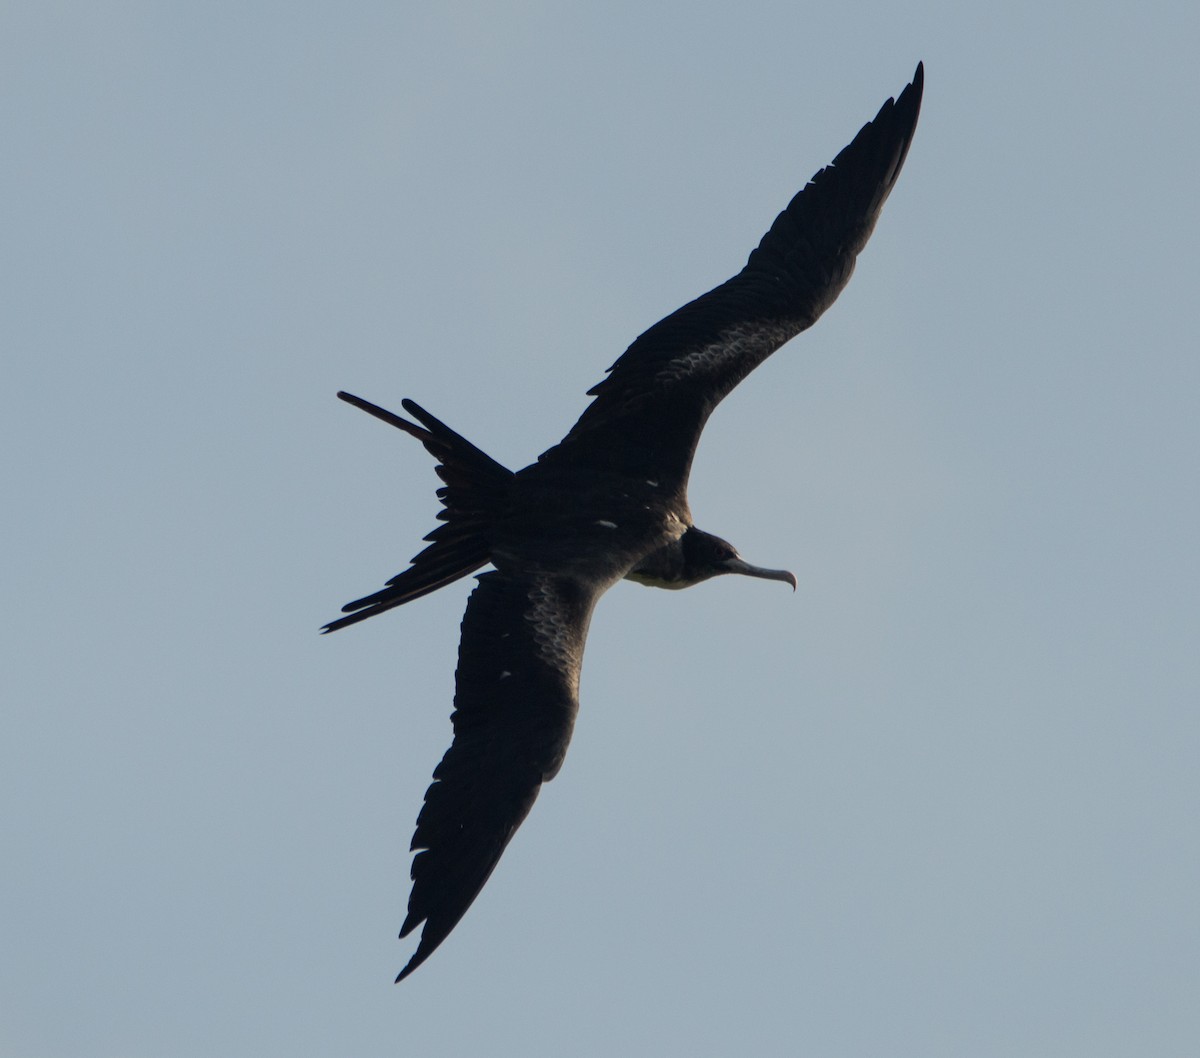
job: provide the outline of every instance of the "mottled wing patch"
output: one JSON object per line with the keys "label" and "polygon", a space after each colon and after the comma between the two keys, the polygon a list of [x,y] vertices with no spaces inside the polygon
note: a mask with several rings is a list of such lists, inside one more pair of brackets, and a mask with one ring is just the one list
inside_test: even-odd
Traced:
{"label": "mottled wing patch", "polygon": [[530,626],[533,643],[538,657],[561,676],[572,694],[577,694],[579,674],[587,625],[587,615],[583,617],[582,628],[577,588],[574,582],[554,577],[541,577],[533,580],[527,594],[529,607],[524,616]]}
{"label": "mottled wing patch", "polygon": [[716,339],[666,362],[657,372],[655,378],[657,382],[667,384],[688,380],[700,382],[719,379],[723,375],[732,374],[737,381],[798,332],[801,325],[791,325],[778,321],[759,321],[732,326],[721,332]]}

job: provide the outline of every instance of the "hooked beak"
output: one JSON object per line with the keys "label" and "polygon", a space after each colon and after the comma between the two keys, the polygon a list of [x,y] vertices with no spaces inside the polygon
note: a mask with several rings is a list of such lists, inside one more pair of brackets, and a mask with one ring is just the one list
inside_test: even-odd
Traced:
{"label": "hooked beak", "polygon": [[795,592],[797,588],[797,580],[793,573],[785,570],[776,570],[759,567],[748,563],[739,557],[735,557],[726,561],[724,565],[727,572],[763,579],[774,580],[789,583]]}

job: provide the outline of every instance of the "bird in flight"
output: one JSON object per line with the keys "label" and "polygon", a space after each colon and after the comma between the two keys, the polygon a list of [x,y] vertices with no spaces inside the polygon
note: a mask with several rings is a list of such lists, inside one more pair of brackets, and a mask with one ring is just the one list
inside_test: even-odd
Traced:
{"label": "bird in flight", "polygon": [[452,719],[453,741],[434,773],[413,833],[412,888],[401,938],[423,926],[415,952],[396,980],[409,976],[443,942],[478,895],[545,782],[555,777],[563,762],[577,713],[579,676],[590,617],[599,597],[622,578],[662,588],[683,588],[727,573],[797,584],[792,573],[750,565],[728,542],[695,527],[686,497],[689,471],[702,429],[718,402],[781,345],[813,324],[845,287],[905,160],[919,115],[924,69],[918,64],[912,82],[791,200],[736,276],[667,316],[636,339],[589,394],[593,399],[564,439],[523,470],[510,472],[411,400],[401,402],[411,421],[346,392],[338,397],[418,439],[437,461],[441,524],[425,537],[430,544],[381,590],[344,605],[344,616],[323,627],[329,633],[426,595],[489,564],[469,598],[462,624]]}

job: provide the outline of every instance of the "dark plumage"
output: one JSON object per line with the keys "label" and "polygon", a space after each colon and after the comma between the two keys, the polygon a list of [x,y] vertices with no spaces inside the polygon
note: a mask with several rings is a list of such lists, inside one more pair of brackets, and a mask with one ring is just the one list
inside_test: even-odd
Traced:
{"label": "dark plumage", "polygon": [[381,590],[350,603],[323,631],[333,631],[405,603],[490,564],[495,568],[480,575],[463,618],[454,703],[452,745],[435,771],[413,834],[413,886],[401,937],[425,923],[416,951],[397,979],[407,976],[446,938],[478,894],[544,784],[561,768],[578,708],[578,680],[590,616],[599,597],[622,577],[660,587],[681,588],[726,572],[796,583],[790,572],[752,567],[727,543],[694,527],[687,500],[687,479],[700,432],[719,400],[778,347],[814,322],[842,291],[903,165],[917,122],[924,79],[920,64],[911,83],[792,199],[735,277],[672,313],[638,337],[589,394],[594,398],[564,440],[514,475],[409,399],[402,404],[415,423],[344,392],[339,397],[417,438],[438,461],[442,524],[426,537],[430,545]]}

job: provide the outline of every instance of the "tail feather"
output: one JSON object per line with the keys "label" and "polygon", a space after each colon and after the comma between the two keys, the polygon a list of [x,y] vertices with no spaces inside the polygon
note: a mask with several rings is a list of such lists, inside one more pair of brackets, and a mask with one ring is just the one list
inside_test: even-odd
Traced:
{"label": "tail feather", "polygon": [[491,559],[491,529],[508,496],[512,473],[409,399],[401,404],[420,424],[414,423],[354,395],[339,391],[338,397],[418,439],[438,462],[436,472],[445,485],[436,491],[444,509],[436,516],[442,523],[423,538],[431,544],[412,559],[410,567],[390,579],[384,589],[346,604],[341,610],[349,615],[326,624],[321,631],[332,632],[432,592],[486,565]]}

